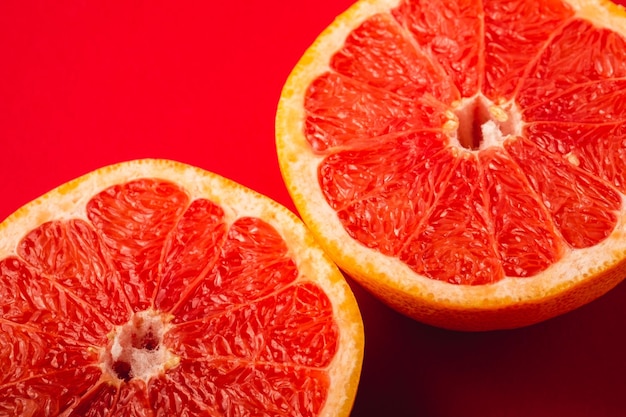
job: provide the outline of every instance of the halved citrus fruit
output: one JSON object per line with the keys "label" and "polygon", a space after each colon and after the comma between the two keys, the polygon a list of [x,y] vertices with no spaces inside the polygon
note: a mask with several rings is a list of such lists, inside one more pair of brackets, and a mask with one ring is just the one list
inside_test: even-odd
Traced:
{"label": "halved citrus fruit", "polygon": [[542,321],[587,303],[614,287],[626,274],[626,13],[622,7],[603,0],[361,0],[338,17],[314,42],[294,68],[283,89],[276,118],[277,150],[283,177],[301,217],[338,265],[374,294],[399,311],[423,322],[452,329],[477,330],[518,327]]}
{"label": "halved citrus fruit", "polygon": [[363,331],[359,310],[343,276],[294,215],[271,200],[219,176],[194,167],[166,160],[137,160],[102,168],[57,188],[15,212],[0,225],[0,416],[348,416],[355,396],[363,352]]}

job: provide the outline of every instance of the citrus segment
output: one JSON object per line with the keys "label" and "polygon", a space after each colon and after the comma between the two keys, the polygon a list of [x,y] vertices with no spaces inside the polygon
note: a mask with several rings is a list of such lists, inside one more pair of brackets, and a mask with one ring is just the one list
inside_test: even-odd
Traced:
{"label": "citrus segment", "polygon": [[626,106],[623,99],[623,92],[626,87],[626,80],[610,80],[593,81],[572,87],[544,103],[528,103],[524,115],[529,122],[536,121],[573,122],[600,124],[626,120]]}
{"label": "citrus segment", "polygon": [[145,383],[136,381],[131,381],[123,385],[118,389],[103,384],[97,385],[95,389],[87,394],[81,399],[79,404],[67,414],[70,417],[89,416],[98,417],[102,416],[121,417],[131,416],[136,417],[144,416],[150,408],[146,393]]}
{"label": "citrus segment", "polygon": [[626,11],[602,0],[493,1],[459,0],[441,3],[412,0],[359,0],[320,35],[293,70],[283,89],[276,119],[277,148],[282,175],[302,217],[338,264],[368,289],[401,312],[431,324],[468,330],[519,326],[549,318],[592,300],[618,283],[625,271],[624,142],[626,67]]}
{"label": "citrus segment", "polygon": [[[48,373],[35,378],[28,379],[18,384],[6,384],[0,391],[0,413],[7,416],[58,416],[74,404],[76,400],[76,394],[85,392],[98,382],[101,372],[96,366],[87,367]],[[71,389],[66,388],[71,385]]]}
{"label": "citrus segment", "polygon": [[479,167],[474,155],[469,154],[466,158],[458,159],[439,196],[422,221],[417,233],[413,236],[400,254],[400,259],[408,264],[414,271],[431,278],[458,284],[481,284],[502,279],[503,273],[494,245],[491,229],[485,208],[484,197],[480,182],[470,183],[466,178],[477,178]]}
{"label": "citrus segment", "polygon": [[493,148],[479,155],[484,172],[484,185],[487,199],[486,204],[492,220],[491,226],[496,240],[497,250],[506,276],[515,277],[533,276],[546,269],[561,257],[564,246],[550,215],[534,191],[520,167],[500,148]]}
{"label": "citrus segment", "polygon": [[83,301],[79,300],[57,281],[49,279],[39,272],[26,265],[24,261],[13,256],[0,260],[0,276],[1,314],[2,320],[24,328],[60,336],[66,340],[72,345],[86,345],[103,343],[106,339],[106,333],[112,324],[92,310],[91,306]]}
{"label": "citrus segment", "polygon": [[[419,217],[414,214],[425,214],[432,204],[435,192],[449,173],[444,162],[439,164],[425,163],[429,160],[445,160],[454,163],[448,152],[444,151],[443,136],[433,132],[418,132],[411,135],[392,137],[382,142],[377,149],[352,149],[335,153],[327,158],[320,164],[319,175],[325,198],[337,213],[347,232],[356,239],[386,254],[395,254],[399,252],[404,238],[409,237],[417,227]],[[381,158],[398,170],[394,172],[381,172]],[[390,204],[390,201],[408,202],[408,204]],[[428,171],[429,175],[418,175]]]}
{"label": "citrus segment", "polygon": [[484,64],[481,57],[484,46],[484,26],[482,20],[478,17],[483,14],[480,2],[471,0],[459,0],[436,3],[426,0],[402,2],[395,8],[391,12],[399,24],[411,33],[413,41],[417,43],[421,49],[431,56],[441,65],[448,76],[454,83],[462,97],[468,97],[474,95],[478,90],[483,81],[483,75],[482,68]]}
{"label": "citrus segment", "polygon": [[106,384],[98,384],[81,398],[79,402],[69,415],[73,417],[79,416],[84,417],[101,417],[110,416],[115,403],[116,405],[118,391],[114,386]]}
{"label": "citrus segment", "polygon": [[541,200],[548,211],[565,241],[575,248],[581,248],[595,245],[607,238],[614,229],[617,223],[617,212],[622,206],[622,198],[617,190],[575,166],[562,158],[555,158],[542,152],[535,146],[524,140],[518,139],[510,143],[506,148],[521,167],[533,187],[540,195]]}
{"label": "citrus segment", "polygon": [[[623,35],[607,29],[600,28],[587,21],[576,19],[566,21],[565,27],[555,32],[553,38],[535,58],[535,62],[526,68],[527,74],[522,80],[518,80],[519,90],[517,100],[523,108],[549,103],[552,99],[562,94],[582,88],[586,91],[595,85],[600,86],[604,83],[610,83],[626,76],[626,40]],[[583,106],[590,109],[589,115],[593,114],[596,109],[588,106],[587,100],[591,97],[580,97],[575,100],[575,106]],[[555,117],[569,117],[568,112],[554,112]],[[596,96],[601,99],[607,93],[601,93]],[[609,94],[616,101],[623,101],[613,95]]]}
{"label": "citrus segment", "polygon": [[354,80],[387,90],[404,97],[416,98],[422,95],[429,95],[438,100],[445,102],[460,98],[457,89],[445,76],[443,70],[426,58],[404,34],[402,30],[390,16],[382,15],[375,15],[353,31],[346,40],[344,47],[333,56],[330,65],[337,73]]}
{"label": "citrus segment", "polygon": [[[179,220],[176,226],[165,241],[164,248],[164,256],[160,278],[156,292],[154,307],[162,311],[171,311],[180,300],[187,295],[188,290],[198,285],[204,285],[203,281],[207,276],[208,271],[214,266],[218,259],[227,231],[227,227],[225,223],[225,213],[221,207],[205,199],[197,199],[191,203]],[[197,296],[196,300],[212,297],[208,301],[211,306],[220,299],[223,293],[210,291],[203,298]],[[230,285],[230,281],[226,280],[226,285]]]}
{"label": "citrus segment", "polygon": [[[154,380],[149,389],[152,402],[161,409],[169,409],[181,414],[202,415],[199,411],[206,412],[207,408],[202,404],[216,404],[208,409],[209,415],[221,415],[226,410],[232,410],[228,415],[284,415],[318,415],[322,408],[326,394],[324,379],[325,375],[322,371],[284,368],[279,368],[262,364],[254,366],[246,366],[236,361],[226,360],[207,363],[202,361],[189,362],[182,365],[176,370],[168,374],[167,380]],[[194,384],[190,384],[185,374],[203,375],[206,385],[201,388]]]}
{"label": "citrus segment", "polygon": [[5,371],[0,380],[0,414],[50,416],[241,415],[348,416],[358,384],[363,345],[362,326],[356,303],[340,272],[325,256],[293,214],[268,199],[220,177],[186,165],[160,160],[140,160],[103,168],[67,184],[30,203],[0,224],[0,363]]}
{"label": "citrus segment", "polygon": [[92,363],[98,359],[98,355],[94,352],[87,350],[82,346],[70,346],[61,338],[29,328],[18,326],[11,326],[3,325],[0,342],[0,364],[4,372],[0,378],[0,384],[4,384],[10,381],[23,380],[45,374],[54,373],[66,369],[81,368]]}
{"label": "citrus segment", "polygon": [[[316,151],[324,151],[330,148],[348,145],[369,139],[372,144],[371,138],[387,134],[412,130],[435,124],[443,120],[442,112],[437,103],[427,99],[414,99],[400,96],[392,92],[366,85],[354,80],[342,77],[336,74],[328,74],[322,76],[311,85],[306,100],[308,115],[306,122],[306,132],[312,146]],[[371,119],[373,123],[365,123],[361,121]]]}
{"label": "citrus segment", "polygon": [[[378,146],[374,149],[366,144],[361,148],[354,146],[347,150],[340,150],[330,155],[321,162],[319,169],[319,176],[323,191],[331,206],[337,210],[344,208],[349,204],[365,198],[381,191],[386,187],[409,188],[415,179],[406,173],[416,170],[437,152],[444,149],[446,140],[444,136],[436,132],[430,132],[426,131],[403,135],[391,135],[379,138]],[[396,171],[388,172],[381,176],[381,160],[386,160]],[[422,170],[429,169],[425,166]]]}
{"label": "citrus segment", "polygon": [[618,189],[622,194],[626,193],[626,170],[622,169],[626,164],[626,121],[621,122],[598,124],[589,124],[573,122],[564,123],[544,122],[538,122],[529,124],[526,129],[529,139],[539,147],[550,153],[559,154],[569,161],[583,170],[597,176]]}
{"label": "citrus segment", "polygon": [[102,237],[111,254],[117,270],[120,271],[124,291],[136,312],[150,307],[150,299],[157,283],[162,250],[167,235],[175,226],[179,218],[187,206],[189,197],[174,184],[152,179],[143,179],[114,186],[92,198],[87,206],[87,215],[96,230]]}
{"label": "citrus segment", "polygon": [[288,254],[288,248],[280,236],[270,225],[257,219],[249,218],[241,218],[231,225],[221,246],[221,251],[211,268],[203,279],[187,293],[182,296],[180,302],[171,310],[175,321],[189,321],[209,316],[269,295],[296,280],[298,275],[297,267]]}
{"label": "citrus segment", "polygon": [[241,358],[251,362],[257,361],[261,362],[322,368],[328,365],[335,352],[337,341],[337,330],[333,322],[331,306],[328,300],[318,288],[309,284],[288,287],[273,295],[225,314],[184,323],[169,332],[166,339],[169,343],[173,353],[183,357],[223,360],[225,358]]}
{"label": "citrus segment", "polygon": [[[511,99],[518,86],[520,78],[524,76],[529,65],[547,44],[551,44],[551,39],[574,14],[574,10],[567,3],[557,0],[534,2],[523,0],[491,1],[484,2],[485,41],[484,60],[485,81],[481,91],[492,100],[501,99]],[[576,54],[566,46],[562,45],[555,49],[567,52],[571,60]]]}
{"label": "citrus segment", "polygon": [[28,234],[21,240],[17,249],[18,255],[35,269],[47,277],[52,278],[79,299],[92,306],[96,306],[112,324],[120,324],[128,320],[128,306],[125,298],[120,290],[119,274],[108,259],[100,236],[85,221],[77,219],[68,221],[51,221],[43,224]]}

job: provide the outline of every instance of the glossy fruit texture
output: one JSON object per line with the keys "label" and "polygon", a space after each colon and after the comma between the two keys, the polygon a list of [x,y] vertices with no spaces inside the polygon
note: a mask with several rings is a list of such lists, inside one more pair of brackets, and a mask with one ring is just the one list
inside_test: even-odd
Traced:
{"label": "glossy fruit texture", "polygon": [[288,242],[269,222],[255,216],[233,216],[230,210],[207,198],[193,197],[176,182],[154,178],[140,178],[112,185],[90,197],[82,214],[48,220],[23,236],[16,246],[15,253],[0,260],[0,410],[0,415],[64,416],[267,415],[316,416],[323,410],[331,384],[330,366],[338,351],[340,330],[331,301],[319,285],[303,276]]}
{"label": "glossy fruit texture", "polygon": [[626,126],[626,13],[622,7],[603,0],[457,0],[442,2],[419,0],[360,0],[338,17],[319,36],[295,66],[283,88],[276,118],[276,142],[281,172],[300,215],[339,267],[392,308],[425,323],[458,330],[484,330],[518,327],[548,319],[588,303],[614,287],[626,274],[625,144]]}
{"label": "glossy fruit texture", "polygon": [[314,152],[324,157],[318,168],[320,187],[328,204],[335,210],[349,235],[368,247],[402,260],[415,272],[437,280],[461,284],[484,284],[510,277],[534,276],[560,260],[565,250],[595,246],[615,230],[624,192],[624,156],[626,69],[626,42],[624,36],[577,17],[573,8],[561,1],[473,1],[435,2],[413,0],[401,2],[387,14],[374,14],[353,29],[329,63],[331,70],[314,78],[305,95],[305,136]]}

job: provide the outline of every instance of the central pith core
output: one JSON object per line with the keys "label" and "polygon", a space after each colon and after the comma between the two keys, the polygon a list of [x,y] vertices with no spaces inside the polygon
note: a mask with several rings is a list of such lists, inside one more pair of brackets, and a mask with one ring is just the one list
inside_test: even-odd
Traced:
{"label": "central pith core", "polygon": [[466,98],[452,104],[452,110],[447,112],[447,121],[444,127],[453,141],[460,147],[469,150],[478,150],[493,146],[500,146],[507,138],[521,135],[521,115],[514,102],[504,102],[496,104],[481,94],[478,94],[472,97]]}
{"label": "central pith core", "polygon": [[134,314],[127,324],[117,326],[109,336],[110,341],[103,355],[102,362],[107,373],[118,380],[127,382],[133,379],[141,379],[147,382],[151,378],[162,374],[168,369],[179,364],[179,359],[163,343],[163,337],[167,330],[169,321],[165,315],[154,311],[143,311]]}

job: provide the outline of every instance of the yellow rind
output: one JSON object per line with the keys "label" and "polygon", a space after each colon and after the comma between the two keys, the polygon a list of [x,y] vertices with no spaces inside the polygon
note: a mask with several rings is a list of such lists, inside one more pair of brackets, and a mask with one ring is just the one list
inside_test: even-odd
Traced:
{"label": "yellow rind", "polygon": [[88,200],[94,195],[113,185],[141,178],[158,178],[171,181],[184,188],[191,198],[206,198],[222,206],[229,222],[243,216],[258,217],[272,225],[284,239],[300,273],[299,280],[314,282],[326,293],[331,301],[340,336],[338,352],[327,369],[331,383],[326,402],[320,416],[326,417],[349,416],[356,394],[361,371],[364,347],[363,324],[356,300],[342,273],[321,248],[299,218],[293,213],[275,201],[237,183],[205,170],[175,161],[160,159],[141,159],[107,166],[79,177],[50,191],[20,208],[0,223],[0,259],[14,255],[20,239],[29,231],[50,220],[76,218],[87,219],[85,208]]}
{"label": "yellow rind", "polygon": [[[388,13],[400,0],[361,0],[354,4],[331,23],[305,52],[287,79],[279,101],[276,117],[276,146],[281,173],[299,214],[323,247],[343,270],[369,291],[391,307],[417,320],[440,327],[458,330],[483,330],[513,328],[533,324],[559,315],[590,302],[608,291],[620,282],[626,274],[626,208],[619,215],[618,224],[608,239],[595,247],[567,251],[562,260],[537,276],[530,278],[506,278],[498,283],[478,286],[465,286],[436,281],[415,273],[398,260],[367,248],[349,236],[334,211],[325,200],[319,186],[317,169],[324,156],[314,154],[304,135],[304,101],[307,87],[320,75],[330,70],[329,63],[333,54],[339,49],[350,32],[374,13]],[[568,4],[575,10],[576,17],[589,20],[597,26],[609,29],[626,36],[626,10],[607,0],[568,0]]]}

